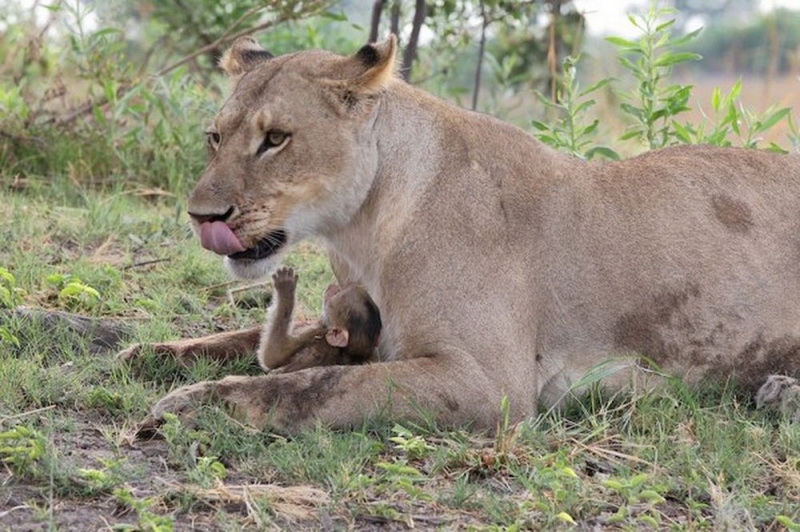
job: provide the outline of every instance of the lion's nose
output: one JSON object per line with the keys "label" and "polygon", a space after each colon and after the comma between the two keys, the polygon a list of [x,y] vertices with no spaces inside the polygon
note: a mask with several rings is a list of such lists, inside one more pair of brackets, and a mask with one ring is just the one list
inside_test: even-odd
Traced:
{"label": "lion's nose", "polygon": [[231,206],[223,213],[200,213],[189,211],[188,213],[190,217],[200,224],[207,222],[213,222],[218,221],[225,222],[230,219],[233,214],[235,210],[235,206]]}

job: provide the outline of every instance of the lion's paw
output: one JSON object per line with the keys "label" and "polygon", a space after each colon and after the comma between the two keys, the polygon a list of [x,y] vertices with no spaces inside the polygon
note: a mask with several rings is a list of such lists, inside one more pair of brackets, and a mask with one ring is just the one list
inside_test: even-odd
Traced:
{"label": "lion's paw", "polygon": [[116,354],[116,359],[122,362],[129,364],[142,358],[146,351],[154,355],[174,359],[187,366],[195,359],[188,350],[178,342],[172,343],[166,343],[140,344],[134,344]]}
{"label": "lion's paw", "polygon": [[784,418],[793,422],[800,422],[800,381],[794,378],[782,375],[771,375],[758,391],[756,395],[756,403],[758,408],[770,407],[778,409]]}
{"label": "lion's paw", "polygon": [[140,357],[142,352],[142,344],[136,344],[132,345],[116,354],[116,359],[120,361],[128,363]]}
{"label": "lion's paw", "polygon": [[209,400],[217,387],[217,382],[213,381],[205,381],[178,388],[162,398],[151,408],[151,415],[154,420],[164,420],[164,414],[169,413],[184,417],[192,415],[197,409],[201,405]]}

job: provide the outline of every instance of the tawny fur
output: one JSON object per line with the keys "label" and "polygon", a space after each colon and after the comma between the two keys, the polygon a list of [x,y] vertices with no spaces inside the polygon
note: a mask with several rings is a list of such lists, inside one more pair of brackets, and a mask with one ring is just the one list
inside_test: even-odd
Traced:
{"label": "tawny fur", "polygon": [[[643,354],[664,371],[694,383],[706,378],[732,378],[756,388],[772,373],[799,374],[800,363],[800,162],[796,155],[781,156],[753,150],[684,147],[652,152],[621,162],[586,162],[552,150],[521,130],[486,115],[461,110],[393,78],[394,38],[347,58],[323,51],[309,51],[248,63],[244,72],[233,69],[235,85],[212,125],[222,138],[190,199],[190,212],[218,215],[232,212],[227,222],[246,248],[276,229],[287,231],[287,246],[314,235],[327,245],[339,282],[358,281],[370,292],[384,315],[379,364],[312,368],[290,374],[228,378],[178,389],[153,407],[155,416],[212,396],[227,402],[252,423],[295,431],[319,420],[333,426],[352,426],[379,412],[400,419],[417,417],[424,410],[443,423],[490,427],[497,421],[501,398],[508,397],[513,420],[534,414],[539,402],[550,406],[562,400],[587,371],[609,361],[620,368],[605,383],[617,388],[644,374],[633,354]],[[266,274],[279,263],[284,250],[262,261],[226,261],[232,273],[246,278]],[[255,157],[254,150],[270,127],[292,134],[281,150]]]}

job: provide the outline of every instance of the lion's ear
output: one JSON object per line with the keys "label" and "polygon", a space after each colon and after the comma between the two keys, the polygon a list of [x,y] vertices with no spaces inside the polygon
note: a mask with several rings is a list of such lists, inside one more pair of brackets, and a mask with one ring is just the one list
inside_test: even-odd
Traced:
{"label": "lion's ear", "polygon": [[256,65],[273,58],[273,55],[262,47],[255,39],[249,36],[244,36],[235,40],[233,44],[223,55],[219,63],[220,67],[230,76],[236,76],[248,71],[255,67]]}
{"label": "lion's ear", "polygon": [[397,38],[391,34],[387,39],[379,43],[371,43],[364,46],[353,55],[345,59],[338,69],[335,79],[328,80],[330,84],[358,93],[370,93],[375,92],[383,88],[394,78],[395,60],[397,45]]}

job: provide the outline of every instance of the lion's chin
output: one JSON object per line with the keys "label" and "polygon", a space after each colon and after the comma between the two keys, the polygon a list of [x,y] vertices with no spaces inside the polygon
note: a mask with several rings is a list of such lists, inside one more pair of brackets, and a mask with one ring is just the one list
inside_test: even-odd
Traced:
{"label": "lion's chin", "polygon": [[236,259],[229,257],[224,257],[224,263],[227,270],[233,277],[238,279],[255,281],[263,279],[277,269],[281,262],[279,254],[274,254],[266,258],[258,259]]}

